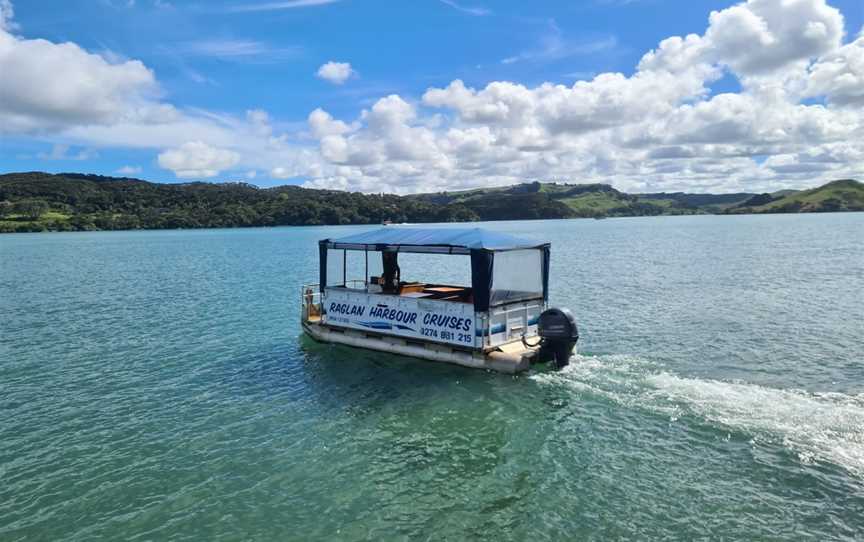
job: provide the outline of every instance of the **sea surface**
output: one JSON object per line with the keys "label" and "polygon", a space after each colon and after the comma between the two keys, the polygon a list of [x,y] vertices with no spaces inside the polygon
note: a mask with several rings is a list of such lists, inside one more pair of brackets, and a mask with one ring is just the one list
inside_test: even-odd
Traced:
{"label": "sea surface", "polygon": [[[485,227],[552,243],[551,302],[573,309],[580,324],[579,355],[561,373],[542,369],[516,377],[313,343],[299,335],[300,284],[317,281],[317,239],[370,229],[366,226],[0,235],[0,540],[521,540],[644,539],[864,540],[864,214],[672,217],[487,223]],[[422,279],[447,267],[443,258],[437,267],[403,265],[403,275]]]}

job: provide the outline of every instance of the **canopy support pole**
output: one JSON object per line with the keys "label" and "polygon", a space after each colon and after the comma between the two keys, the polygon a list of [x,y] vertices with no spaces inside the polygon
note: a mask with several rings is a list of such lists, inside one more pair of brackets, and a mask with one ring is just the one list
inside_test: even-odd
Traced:
{"label": "canopy support pole", "polygon": [[327,255],[328,249],[326,241],[327,240],[319,242],[319,291],[323,293],[327,284],[328,279],[327,276]]}
{"label": "canopy support pole", "polygon": [[470,252],[472,276],[472,290],[475,311],[482,312],[489,310],[492,285],[494,252],[483,249],[472,249]]}

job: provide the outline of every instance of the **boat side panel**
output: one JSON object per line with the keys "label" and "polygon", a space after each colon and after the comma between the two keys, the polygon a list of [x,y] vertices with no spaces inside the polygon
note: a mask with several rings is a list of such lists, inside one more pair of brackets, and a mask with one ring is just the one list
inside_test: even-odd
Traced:
{"label": "boat side panel", "polygon": [[497,346],[521,339],[523,336],[529,339],[537,337],[537,323],[540,315],[546,307],[542,299],[538,299],[507,304],[490,308],[488,315],[489,346]]}
{"label": "boat side panel", "polygon": [[349,289],[327,288],[323,295],[322,303],[323,309],[322,322],[328,325],[363,330],[424,341],[454,345],[466,348],[478,348],[481,344],[473,306],[467,303],[421,299],[393,295],[373,294]]}

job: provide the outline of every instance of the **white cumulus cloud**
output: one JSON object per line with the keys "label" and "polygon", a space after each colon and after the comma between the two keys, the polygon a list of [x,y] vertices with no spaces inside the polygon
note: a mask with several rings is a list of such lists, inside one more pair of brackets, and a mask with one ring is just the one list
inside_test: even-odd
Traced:
{"label": "white cumulus cloud", "polygon": [[[864,152],[864,114],[858,104],[864,103],[862,54],[864,39],[843,45],[843,15],[823,0],[750,0],[709,14],[705,33],[669,37],[645,54],[633,73],[602,73],[571,85],[545,83],[534,86],[499,80],[474,89],[457,80],[441,88],[428,88],[419,104],[398,95],[383,97],[352,121],[335,119],[321,108],[308,117],[310,131],[319,141],[319,151],[326,164],[307,185],[373,191],[419,192],[515,183],[533,179],[612,183],[619,188],[638,191],[682,190],[701,191],[771,190],[864,175],[864,164],[854,158]],[[712,93],[712,85],[725,75],[737,78],[742,88],[734,93]]]}
{"label": "white cumulus cloud", "polygon": [[337,85],[341,85],[351,77],[355,73],[350,64],[346,62],[341,62],[329,61],[318,68],[316,75],[317,77]]}
{"label": "white cumulus cloud", "polygon": [[6,31],[13,30],[18,26],[13,22],[14,14],[14,8],[10,0],[0,0],[0,31]]}
{"label": "white cumulus cloud", "polygon": [[[226,113],[176,107],[161,97],[154,73],[140,61],[86,51],[75,44],[14,36],[11,2],[0,0],[0,135],[55,144],[43,158],[76,156],[70,149],[135,148],[160,152],[157,163],[182,178],[214,178],[224,171],[258,171],[275,179],[305,179],[308,186],[376,192],[422,192],[508,184],[533,180],[565,180],[571,182],[605,182],[630,191],[763,191],[812,185],[838,178],[864,176],[864,36],[845,38],[843,15],[824,0],[748,0],[706,15],[704,27],[688,35],[667,37],[626,72],[592,74],[586,80],[532,84],[502,80],[467,85],[458,78],[414,96],[393,94],[381,97],[357,114],[338,118],[322,108],[313,109],[301,127],[292,119],[276,119],[263,109]],[[341,85],[355,74],[350,64],[330,61],[318,70],[318,78]],[[566,59],[573,44],[552,41],[531,51]],[[326,1],[255,4],[270,10],[325,3]],[[254,44],[232,43],[230,50],[243,58],[256,51]],[[738,81],[734,91],[720,91],[720,82]]]}
{"label": "white cumulus cloud", "polygon": [[126,165],[116,170],[115,173],[123,175],[134,175],[141,174],[142,170],[141,166],[134,166]]}
{"label": "white cumulus cloud", "polygon": [[[13,133],[26,133],[44,131],[84,124],[107,124],[119,121],[132,114],[146,114],[147,99],[156,93],[157,87],[153,73],[140,62],[134,60],[117,63],[108,62],[104,57],[87,52],[74,43],[54,43],[40,39],[25,39],[14,36],[0,27],[0,126],[0,132]],[[0,14],[6,14],[6,8],[0,7]]]}
{"label": "white cumulus cloud", "polygon": [[287,168],[279,166],[274,168],[270,170],[270,176],[277,179],[285,179],[289,178],[293,176],[292,172]]}
{"label": "white cumulus cloud", "polygon": [[236,165],[240,159],[240,155],[236,152],[229,150],[215,148],[200,141],[193,141],[182,144],[179,148],[167,150],[158,155],[158,162],[161,168],[172,170],[178,178],[205,178],[214,177],[224,170],[229,169]]}
{"label": "white cumulus cloud", "polygon": [[853,42],[838,49],[824,56],[810,68],[806,94],[810,96],[826,96],[830,102],[842,105],[851,105],[864,106],[864,35]]}
{"label": "white cumulus cloud", "polygon": [[350,127],[345,123],[338,120],[334,120],[330,114],[319,108],[310,113],[308,119],[308,123],[313,135],[317,138],[321,138],[332,135],[340,135],[350,131]]}

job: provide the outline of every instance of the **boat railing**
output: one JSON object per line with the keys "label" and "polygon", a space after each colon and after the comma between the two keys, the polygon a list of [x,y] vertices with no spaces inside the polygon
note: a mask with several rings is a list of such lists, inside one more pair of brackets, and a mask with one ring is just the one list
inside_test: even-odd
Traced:
{"label": "boat railing", "polygon": [[518,303],[519,306],[512,307],[508,308],[505,304],[503,310],[495,311],[499,314],[503,314],[507,315],[511,313],[518,312],[523,312],[527,319],[530,309],[539,308],[542,312],[545,304],[539,301],[535,303],[522,302]]}
{"label": "boat railing", "polygon": [[487,314],[480,313],[479,317],[480,321],[479,322],[480,329],[479,330],[481,342],[480,347],[485,348],[490,345],[490,333],[491,321]]}
{"label": "boat railing", "polygon": [[367,290],[367,282],[361,279],[350,279],[345,282],[344,287],[348,289],[359,290]]}
{"label": "boat railing", "polygon": [[[492,346],[492,330],[493,310],[495,317],[503,317],[504,323],[504,332],[506,337],[511,337],[514,331],[521,331],[520,338],[524,337],[530,325],[530,316],[532,309],[541,314],[546,308],[546,302],[539,299],[536,303],[526,302],[517,302],[510,306],[505,305],[494,307],[487,313],[481,316],[481,327],[482,347],[488,347]],[[520,320],[520,325],[512,326],[510,318],[510,314],[519,313],[522,317]]]}
{"label": "boat railing", "polygon": [[319,284],[313,284],[303,285],[301,288],[301,301],[302,319],[305,323],[311,320],[320,320],[321,314],[321,294]]}

